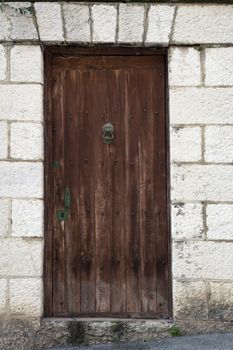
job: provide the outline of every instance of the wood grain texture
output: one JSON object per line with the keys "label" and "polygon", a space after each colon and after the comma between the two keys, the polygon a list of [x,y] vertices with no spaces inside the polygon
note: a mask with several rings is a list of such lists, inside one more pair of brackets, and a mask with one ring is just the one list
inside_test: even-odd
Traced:
{"label": "wood grain texture", "polygon": [[[168,211],[166,147],[167,143],[165,72],[165,60],[163,54],[144,50],[136,52],[128,49],[119,54],[120,50],[113,49],[113,54],[103,55],[101,49],[80,50],[79,54],[71,49],[64,55],[53,49],[49,52],[50,62],[49,71],[55,82],[47,87],[47,93],[51,98],[51,106],[48,110],[48,121],[52,119],[52,141],[46,145],[51,148],[46,162],[58,160],[62,166],[52,170],[52,176],[48,176],[46,182],[49,193],[48,213],[52,212],[53,230],[48,241],[45,265],[48,264],[45,286],[48,285],[45,311],[48,315],[61,316],[86,316],[164,318],[170,317],[169,252],[169,230],[167,218]],[[60,222],[56,220],[56,212],[64,206],[64,191],[67,186],[71,192],[71,204],[68,220]],[[114,125],[114,142],[107,146],[102,139],[102,126],[109,121]],[[47,228],[52,217],[48,215]],[[49,256],[49,249],[53,257],[52,262]]]}

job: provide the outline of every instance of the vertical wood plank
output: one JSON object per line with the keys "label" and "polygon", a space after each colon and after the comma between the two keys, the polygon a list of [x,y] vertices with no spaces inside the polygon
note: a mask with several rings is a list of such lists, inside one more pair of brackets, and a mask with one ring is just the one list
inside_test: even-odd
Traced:
{"label": "vertical wood plank", "polygon": [[109,81],[108,86],[112,87],[108,91],[111,120],[114,127],[114,140],[110,147],[110,158],[111,166],[110,170],[111,180],[112,206],[112,224],[111,247],[111,312],[116,313],[126,312],[126,298],[125,253],[125,210],[124,206],[125,186],[125,132],[124,128],[125,120],[124,109],[123,80],[124,76],[122,70],[116,69],[109,72]]}
{"label": "vertical wood plank", "polygon": [[91,72],[86,70],[80,70],[80,84],[81,88],[78,96],[80,103],[80,116],[79,139],[80,144],[79,151],[79,168],[80,180],[79,184],[80,188],[79,194],[80,216],[80,226],[79,226],[81,241],[81,312],[85,313],[95,312],[96,308],[95,291],[96,291],[95,278],[95,225],[95,193],[93,167],[94,160],[93,135],[95,133],[91,110],[92,106],[90,97],[92,87]]}
{"label": "vertical wood plank", "polygon": [[57,221],[57,210],[64,208],[64,71],[60,71],[54,70],[53,73],[52,106],[52,114],[53,122],[52,126],[53,138],[52,152],[53,165],[56,161],[59,166],[53,166],[53,182],[52,186],[54,207],[53,205],[53,309],[57,312],[66,312],[67,307],[66,302],[66,271],[65,266],[66,262],[65,251],[65,244],[66,246],[65,238],[64,221]]}
{"label": "vertical wood plank", "polygon": [[91,114],[94,126],[93,137],[93,145],[94,159],[93,168],[95,187],[95,244],[96,266],[96,312],[110,312],[110,246],[111,224],[111,205],[109,193],[110,189],[109,178],[109,145],[105,144],[102,137],[102,129],[104,124],[109,121],[108,94],[108,74],[107,70],[92,70],[92,82],[91,91],[89,97],[91,96]]}
{"label": "vertical wood plank", "polygon": [[80,243],[79,220],[79,119],[79,103],[78,92],[81,90],[79,73],[75,70],[67,70],[65,73],[65,102],[64,145],[64,161],[65,159],[64,178],[65,188],[69,187],[70,193],[70,207],[68,219],[65,222],[66,248],[66,270],[67,306],[67,312],[80,312]]}
{"label": "vertical wood plank", "polygon": [[140,216],[139,209],[139,167],[138,150],[139,128],[139,112],[141,108],[138,93],[138,87],[137,70],[129,69],[124,72],[124,92],[125,100],[124,107],[125,129],[125,145],[126,149],[125,164],[125,219],[126,249],[126,286],[127,312],[141,312],[141,275],[140,242],[140,229],[139,220]]}

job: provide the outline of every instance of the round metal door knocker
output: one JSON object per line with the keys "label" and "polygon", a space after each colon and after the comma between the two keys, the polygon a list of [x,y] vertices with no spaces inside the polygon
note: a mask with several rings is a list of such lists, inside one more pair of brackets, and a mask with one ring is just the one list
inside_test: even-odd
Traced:
{"label": "round metal door knocker", "polygon": [[104,143],[109,144],[111,144],[114,139],[114,126],[110,123],[106,123],[103,127],[103,133],[102,138],[103,136]]}

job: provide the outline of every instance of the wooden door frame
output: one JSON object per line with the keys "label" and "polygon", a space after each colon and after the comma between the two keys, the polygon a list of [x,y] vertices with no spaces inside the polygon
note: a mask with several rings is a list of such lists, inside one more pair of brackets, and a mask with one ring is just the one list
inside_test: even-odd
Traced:
{"label": "wooden door frame", "polygon": [[49,46],[45,46],[44,49],[44,252],[43,271],[44,293],[44,306],[43,313],[44,317],[53,317],[53,310],[52,306],[53,298],[52,282],[53,272],[52,252],[53,242],[52,217],[52,201],[51,194],[52,172],[52,110],[50,94],[51,94],[51,58],[58,55],[63,56],[82,55],[86,56],[91,55],[101,56],[105,55],[110,56],[133,56],[156,55],[161,55],[164,57],[165,69],[165,116],[166,138],[166,161],[167,189],[167,210],[168,244],[168,265],[169,311],[170,319],[172,316],[172,291],[171,268],[171,228],[170,219],[171,213],[170,190],[170,154],[169,139],[168,84],[168,66],[167,49],[163,48],[121,47],[106,47],[102,46],[86,47]]}

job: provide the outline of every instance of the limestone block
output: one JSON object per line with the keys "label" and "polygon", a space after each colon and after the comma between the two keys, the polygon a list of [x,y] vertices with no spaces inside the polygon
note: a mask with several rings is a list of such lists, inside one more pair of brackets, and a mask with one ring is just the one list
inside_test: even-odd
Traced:
{"label": "limestone block", "polygon": [[7,122],[3,121],[0,121],[0,159],[6,159],[8,155],[8,131]]}
{"label": "limestone block", "polygon": [[233,279],[233,243],[231,242],[196,241],[176,241],[173,245],[173,272],[174,278],[191,279]]}
{"label": "limestone block", "polygon": [[175,7],[174,6],[166,5],[160,5],[156,4],[158,5],[151,5],[148,14],[148,28],[146,38],[146,43],[149,44],[160,44],[166,46],[167,46],[169,42],[169,38],[171,31],[174,14]]}
{"label": "limestone block", "polygon": [[203,222],[202,211],[202,205],[198,203],[176,203],[172,205],[172,235],[173,239],[185,239],[200,238],[204,238]]}
{"label": "limestone block", "polygon": [[210,48],[205,50],[205,85],[209,86],[214,85],[222,86],[233,85],[233,50],[232,46],[227,48]]}
{"label": "limestone block", "polygon": [[116,30],[117,14],[117,10],[115,6],[114,5],[102,4],[95,4],[97,5],[93,5],[91,9],[92,13],[93,25],[93,41],[96,42],[103,42],[114,43],[116,40]]}
{"label": "limestone block", "polygon": [[43,236],[43,202],[40,200],[22,200],[14,199],[12,202],[12,236],[21,237],[39,237]]}
{"label": "limestone block", "polygon": [[192,44],[205,43],[205,44],[210,43],[232,43],[233,31],[233,6],[229,5],[210,5],[212,6],[198,4],[190,5],[179,5],[174,28],[174,34],[172,38],[172,43]]}
{"label": "limestone block", "polygon": [[10,221],[11,205],[10,200],[6,199],[0,199],[0,237],[4,237],[5,236],[9,233],[10,229]]}
{"label": "limestone block", "polygon": [[85,4],[71,3],[73,4],[67,3],[65,3],[61,6],[63,6],[64,17],[66,32],[66,41],[71,42],[89,42],[91,41],[90,18],[89,7]]}
{"label": "limestone block", "polygon": [[16,314],[23,315],[29,317],[37,317],[42,315],[42,301],[43,297],[42,292],[42,283],[41,279],[36,278],[30,278],[26,279],[10,279],[10,313],[15,315]]}
{"label": "limestone block", "polygon": [[207,200],[214,201],[231,201],[233,197],[233,184],[232,180],[233,176],[233,167],[226,165],[192,165],[184,164],[180,166],[173,165],[171,170],[172,176],[171,181],[172,185],[172,189],[171,193],[172,199],[178,202],[193,201],[203,201]]}
{"label": "limestone block", "polygon": [[24,46],[26,45],[16,45],[11,49],[10,60],[10,65],[11,79],[12,81],[31,82],[43,82],[43,61],[42,54],[40,46],[30,45]]}
{"label": "limestone block", "polygon": [[177,162],[193,162],[201,160],[201,128],[197,127],[190,128],[186,128],[173,127],[171,130],[170,148],[171,160]]}
{"label": "limestone block", "polygon": [[200,55],[200,51],[194,48],[176,48],[171,48],[169,52],[169,86],[197,86],[201,84],[201,76]]}
{"label": "limestone block", "polygon": [[29,160],[34,160],[43,159],[43,127],[41,124],[33,123],[28,123],[16,122],[11,124],[11,135],[10,154],[11,158]]}
{"label": "limestone block", "polygon": [[42,112],[43,108],[42,97],[42,87],[39,85],[25,84],[19,85],[10,84],[12,85],[0,85],[0,102],[1,100],[0,109],[0,119],[19,120],[31,120],[42,121]]}
{"label": "limestone block", "polygon": [[207,219],[207,237],[208,239],[219,240],[233,240],[233,205],[231,204],[208,204],[206,209]]}
{"label": "limestone block", "polygon": [[118,41],[124,43],[142,43],[143,39],[144,27],[144,12],[145,10],[143,5],[127,4],[120,4],[119,7],[119,36]]}
{"label": "limestone block", "polygon": [[[0,44],[0,80],[4,80],[6,77],[6,55],[4,46]],[[1,27],[1,23],[0,25]]]}
{"label": "limestone block", "polygon": [[185,88],[176,88],[170,89],[170,120],[172,124],[233,124],[233,106],[232,102],[233,98],[233,88],[203,88],[187,87]]}
{"label": "limestone block", "polygon": [[0,164],[0,174],[1,172],[0,181],[0,197],[17,197],[42,198],[43,194],[43,168],[42,163],[38,162],[35,163],[31,162],[8,162],[2,161]]}
{"label": "limestone block", "polygon": [[25,276],[23,277],[31,276],[35,277],[37,276],[41,276],[42,270],[42,241],[34,240],[26,240],[19,238],[5,238],[0,240],[0,275],[5,276],[18,276],[16,277]]}
{"label": "limestone block", "polygon": [[[17,40],[27,40],[38,41],[38,35],[33,16],[31,8],[31,3],[27,2],[7,2],[2,4],[2,10],[0,10],[0,40],[8,41]],[[24,13],[20,13],[19,8],[23,8],[25,9]]]}
{"label": "limestone block", "polygon": [[205,160],[208,162],[226,162],[233,163],[233,126],[209,126],[205,128]]}
{"label": "limestone block", "polygon": [[39,31],[40,38],[42,42],[60,42],[64,41],[64,37],[62,19],[61,10],[61,6],[58,2],[54,3],[50,2],[36,2],[34,6],[35,6],[36,15]]}
{"label": "limestone block", "polygon": [[174,305],[174,314],[175,318],[182,319],[201,319],[203,320],[208,319],[208,308],[207,293],[205,283],[202,281],[193,282],[185,281],[182,282],[178,281],[174,281],[173,285]]}
{"label": "limestone block", "polygon": [[0,315],[4,314],[6,312],[6,308],[7,292],[7,280],[5,279],[0,279]]}
{"label": "limestone block", "polygon": [[226,320],[232,321],[233,317],[233,283],[221,282],[210,282],[209,284],[210,290],[209,311],[209,316],[211,319],[215,319]]}

